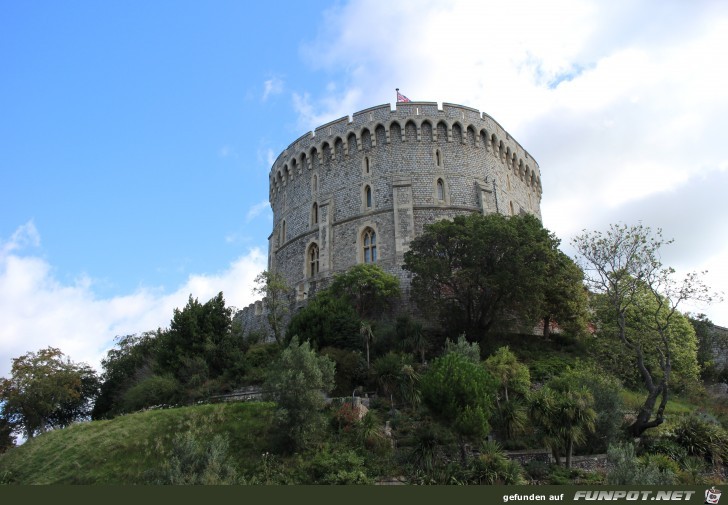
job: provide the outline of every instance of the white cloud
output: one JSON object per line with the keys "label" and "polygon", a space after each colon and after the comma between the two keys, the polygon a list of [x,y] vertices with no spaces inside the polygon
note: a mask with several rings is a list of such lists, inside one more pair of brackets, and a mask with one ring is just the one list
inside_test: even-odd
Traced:
{"label": "white cloud", "polygon": [[9,240],[5,241],[0,240],[0,257],[3,257],[15,250],[21,249],[28,246],[37,247],[40,245],[40,236],[32,220],[19,227],[11,236]]}
{"label": "white cloud", "polygon": [[[718,175],[728,166],[724,137],[728,127],[728,95],[724,90],[728,77],[728,62],[723,53],[728,44],[728,3],[704,1],[696,3],[635,1],[523,0],[505,3],[495,1],[402,1],[390,4],[354,0],[327,11],[319,36],[301,49],[311,68],[325,71],[330,80],[325,90],[297,89],[292,99],[302,127],[309,128],[374,105],[394,102],[396,86],[411,99],[466,104],[488,113],[503,125],[540,164],[544,189],[542,205],[544,224],[566,240],[581,229],[600,229],[612,222],[638,222],[664,228],[688,254],[679,258],[683,271],[710,268],[709,283],[719,290],[728,283],[714,252],[728,250],[728,236],[723,233],[725,222],[712,216],[724,216],[724,197],[709,190],[726,180]],[[720,324],[728,325],[728,304],[712,307],[708,313]]]}
{"label": "white cloud", "polygon": [[52,265],[40,257],[22,254],[24,244],[36,245],[41,239],[31,222],[19,228],[0,250],[0,324],[0,376],[8,376],[12,358],[50,346],[58,347],[75,362],[87,362],[98,369],[100,361],[111,346],[114,336],[140,332],[168,326],[174,308],[185,306],[189,294],[205,302],[222,290],[227,304],[241,308],[255,301],[252,291],[254,277],[265,268],[266,255],[258,249],[252,249],[245,255],[235,260],[223,271],[217,273],[190,275],[185,283],[171,293],[147,288],[138,290],[131,294],[109,298],[100,298],[94,294],[92,282],[87,277],[70,284],[59,281],[54,275]]}
{"label": "white cloud", "polygon": [[264,82],[263,87],[264,89],[262,97],[262,101],[266,101],[270,96],[279,94],[283,92],[284,86],[284,81],[277,77],[273,77],[265,81]]}
{"label": "white cloud", "polygon": [[[262,213],[270,210],[270,204],[268,200],[263,200],[256,204],[251,207],[248,211],[246,215],[246,223],[251,221]],[[267,213],[270,214],[270,212]]]}

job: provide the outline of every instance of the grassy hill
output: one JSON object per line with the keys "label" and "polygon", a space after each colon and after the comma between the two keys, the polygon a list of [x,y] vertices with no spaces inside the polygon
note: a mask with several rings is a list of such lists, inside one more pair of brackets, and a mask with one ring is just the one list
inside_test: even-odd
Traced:
{"label": "grassy hill", "polygon": [[206,441],[219,434],[226,435],[229,442],[229,453],[233,464],[241,471],[260,460],[261,454],[267,450],[273,407],[270,403],[251,402],[195,406],[142,412],[118,417],[111,420],[80,423],[62,430],[51,431],[36,437],[0,456],[0,482],[23,484],[134,484],[149,483],[172,453],[174,435],[192,431]]}

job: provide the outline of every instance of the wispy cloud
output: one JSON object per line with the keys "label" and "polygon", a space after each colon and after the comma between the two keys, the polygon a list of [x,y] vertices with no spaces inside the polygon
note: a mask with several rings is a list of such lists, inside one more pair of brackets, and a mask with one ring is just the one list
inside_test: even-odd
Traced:
{"label": "wispy cloud", "polygon": [[40,244],[40,236],[33,221],[31,220],[17,228],[15,231],[7,241],[0,240],[0,258],[2,258],[14,251],[28,247],[38,247]]}
{"label": "wispy cloud", "polygon": [[266,101],[270,96],[277,95],[283,92],[284,88],[284,81],[277,77],[273,77],[263,82],[263,90],[262,101]]}
{"label": "wispy cloud", "polygon": [[251,207],[248,211],[246,215],[246,223],[251,221],[261,214],[266,211],[270,211],[270,204],[268,200],[263,200],[256,204]]}
{"label": "wispy cloud", "polygon": [[100,360],[112,345],[114,336],[151,330],[168,325],[174,308],[184,306],[189,295],[206,301],[222,290],[228,305],[243,307],[253,302],[256,296],[251,292],[255,276],[265,268],[266,256],[260,249],[253,249],[232,262],[225,270],[215,273],[190,275],[185,282],[171,292],[149,288],[141,288],[130,294],[105,298],[98,297],[93,290],[93,282],[85,277],[70,283],[55,278],[53,266],[45,259],[25,253],[26,245],[39,244],[40,236],[34,226],[30,223],[20,227],[0,249],[0,320],[4,322],[0,327],[0,376],[6,376],[10,368],[12,358],[49,346],[58,347],[73,360],[87,362],[98,369]]}

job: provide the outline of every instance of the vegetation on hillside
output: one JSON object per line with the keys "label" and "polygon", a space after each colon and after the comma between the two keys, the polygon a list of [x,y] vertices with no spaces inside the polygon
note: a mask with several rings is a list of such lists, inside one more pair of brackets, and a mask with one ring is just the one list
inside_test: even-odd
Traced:
{"label": "vegetation on hillside", "polygon": [[[191,297],[184,308],[175,310],[168,328],[119,338],[104,360],[100,378],[52,350],[24,355],[0,391],[0,452],[0,481],[24,483],[143,483],[198,484],[370,483],[395,476],[418,484],[625,483],[636,475],[655,483],[713,483],[725,480],[720,471],[728,455],[728,405],[707,401],[701,379],[721,377],[716,369],[706,375],[709,346],[705,318],[687,318],[677,309],[688,298],[708,299],[708,291],[695,274],[680,282],[657,259],[664,240],[646,227],[614,226],[607,232],[584,232],[575,242],[581,268],[558,249],[559,240],[531,216],[474,215],[431,224],[412,244],[404,265],[413,274],[410,304],[400,304],[399,281],[373,264],[361,265],[338,275],[292,316],[286,286],[278,275],[265,273],[258,278],[258,292],[264,296],[273,337],[269,341],[237,324],[221,293],[204,304]],[[185,406],[207,401],[213,396],[250,385],[261,386],[267,402]],[[612,468],[587,471],[573,467],[577,455],[607,452]],[[550,452],[551,463],[535,461],[523,465],[509,459],[504,451],[518,449]],[[48,428],[57,428],[13,449],[13,429],[34,435]],[[46,410],[34,417],[17,406],[34,401]],[[58,357],[57,375],[45,374],[39,371]],[[98,421],[68,425],[89,415]]]}

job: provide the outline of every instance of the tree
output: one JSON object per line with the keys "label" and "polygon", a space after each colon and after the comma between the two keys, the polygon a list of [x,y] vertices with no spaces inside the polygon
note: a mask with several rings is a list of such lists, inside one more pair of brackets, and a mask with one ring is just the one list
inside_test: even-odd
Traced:
{"label": "tree", "polygon": [[307,342],[300,344],[295,336],[283,351],[279,359],[270,369],[263,386],[264,396],[277,402],[276,413],[278,429],[291,449],[305,448],[313,442],[326,423],[321,411],[325,405],[323,393],[328,393],[334,388],[334,376],[335,366],[333,361],[327,357],[317,355]]}
{"label": "tree", "polygon": [[298,337],[300,341],[310,341],[312,346],[317,349],[332,346],[344,349],[361,349],[360,341],[360,319],[349,303],[343,299],[332,296],[329,290],[321,291],[302,308],[293,315],[286,331],[286,338]]}
{"label": "tree", "polygon": [[211,379],[225,379],[235,382],[243,372],[244,362],[241,335],[232,329],[232,310],[226,306],[221,292],[204,304],[190,296],[187,304],[182,310],[176,309],[168,330],[161,332],[156,354],[158,375],[173,375],[192,397],[198,396],[204,392],[195,393]]}
{"label": "tree", "polygon": [[9,421],[5,417],[3,412],[0,407],[0,454],[2,454],[15,445],[15,436],[13,432],[13,427]]}
{"label": "tree", "polygon": [[516,356],[510,350],[508,346],[500,348],[492,355],[487,358],[484,363],[485,368],[499,381],[499,397],[502,397],[507,403],[509,400],[509,393],[523,396],[527,395],[531,385],[530,378],[530,373],[527,366],[519,362]]}
{"label": "tree", "polygon": [[366,352],[367,368],[371,367],[370,366],[370,345],[374,340],[374,335],[371,323],[367,321],[362,320],[360,323],[359,333],[365,345]]}
{"label": "tree", "polygon": [[[690,273],[678,282],[674,277],[674,269],[664,266],[659,259],[660,248],[672,242],[663,240],[661,230],[654,231],[640,224],[635,226],[613,225],[605,232],[584,232],[573,240],[578,259],[585,272],[588,287],[594,292],[602,295],[603,312],[610,321],[619,340],[634,356],[637,369],[647,390],[647,396],[629,430],[633,436],[641,436],[645,430],[658,426],[664,422],[664,413],[669,397],[670,374],[673,366],[675,333],[674,328],[679,315],[678,307],[687,300],[709,301],[713,299],[698,273]],[[641,305],[643,309],[638,317],[629,317],[630,310]],[[660,402],[655,411],[658,397]]]}
{"label": "tree", "polygon": [[622,386],[617,378],[596,365],[581,362],[575,367],[567,370],[557,377],[551,380],[550,384],[558,390],[577,389],[583,386],[592,394],[594,401],[593,408],[596,414],[594,432],[586,432],[586,439],[583,445],[589,448],[590,453],[605,453],[610,444],[615,443],[622,435],[621,430],[624,418],[624,403],[621,396]]}
{"label": "tree", "polygon": [[520,362],[506,345],[500,348],[492,355],[487,358],[483,364],[484,366],[498,382],[498,391],[495,398],[497,411],[494,422],[495,427],[505,438],[510,439],[520,432],[524,430],[527,424],[527,414],[524,400],[528,395],[531,385],[529,368]]}
{"label": "tree", "polygon": [[551,252],[548,265],[548,271],[544,288],[544,293],[542,309],[543,329],[544,338],[550,338],[551,322],[557,322],[560,327],[572,334],[578,335],[584,333],[587,326],[588,316],[588,302],[587,293],[583,283],[584,273],[568,256],[559,250],[554,248]]}
{"label": "tree", "polygon": [[467,442],[480,441],[487,435],[490,428],[488,420],[492,412],[497,385],[496,381],[484,368],[458,353],[450,352],[434,360],[422,378],[421,384],[422,400],[439,422],[453,431],[458,438],[463,463],[467,462]]}
{"label": "tree", "polygon": [[400,315],[396,321],[396,333],[399,340],[405,349],[409,350],[414,354],[419,356],[423,366],[425,363],[425,352],[430,348],[430,343],[421,321],[413,319],[408,315]]}
{"label": "tree", "polygon": [[478,343],[474,342],[468,342],[464,334],[463,334],[458,337],[456,344],[448,338],[445,343],[445,353],[455,353],[476,364],[480,364],[480,347]]}
{"label": "tree", "polygon": [[474,334],[486,332],[497,323],[503,326],[509,325],[515,317],[530,326],[541,314],[550,258],[559,241],[534,217],[529,215],[506,217],[499,214],[480,215],[471,214],[437,222],[426,227],[425,232],[410,243],[410,249],[405,255],[405,268],[414,274],[412,281],[412,297],[423,312],[436,314],[444,326],[453,331]]}
{"label": "tree", "polygon": [[10,379],[0,379],[0,399],[4,419],[15,428],[20,428],[28,439],[51,428],[64,427],[75,421],[89,416],[92,403],[98,392],[99,382],[95,372],[88,365],[72,363],[58,348],[49,347],[35,352],[30,352],[13,360]]}
{"label": "tree", "polygon": [[289,313],[288,303],[289,289],[283,277],[280,273],[267,271],[263,271],[255,279],[256,286],[253,291],[256,294],[263,296],[263,299],[268,321],[275,339],[279,346],[283,347],[285,343],[283,330],[285,320]]}
{"label": "tree", "polygon": [[161,330],[117,337],[115,347],[108,351],[106,357],[100,362],[104,371],[101,377],[102,381],[99,395],[94,404],[92,412],[92,418],[97,420],[114,416],[122,412],[123,397],[127,391],[139,382],[151,376],[156,362],[156,355],[159,335]]}
{"label": "tree", "polygon": [[701,376],[703,380],[707,382],[720,381],[720,374],[725,371],[725,367],[719,367],[716,359],[716,355],[728,351],[728,337],[715,329],[715,324],[703,313],[696,315],[688,315],[689,320],[693,327],[698,341],[697,359],[701,369]]}
{"label": "tree", "polygon": [[560,388],[554,383],[541,388],[532,395],[529,407],[530,418],[541,434],[544,442],[552,451],[556,463],[560,464],[562,454],[566,456],[565,466],[570,469],[572,459],[573,449],[586,441],[586,435],[595,430],[596,413],[593,408],[594,401],[590,392],[584,387],[574,388]]}
{"label": "tree", "polygon": [[365,263],[356,265],[344,273],[336,275],[330,287],[332,294],[336,297],[341,297],[347,300],[351,304],[362,319],[370,319],[378,317],[390,307],[392,303],[400,294],[399,280],[394,276],[385,272],[377,264]]}

